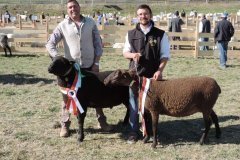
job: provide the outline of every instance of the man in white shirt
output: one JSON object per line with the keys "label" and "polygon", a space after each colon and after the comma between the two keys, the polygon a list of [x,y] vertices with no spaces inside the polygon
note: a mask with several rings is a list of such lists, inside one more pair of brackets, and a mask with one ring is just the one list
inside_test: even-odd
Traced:
{"label": "man in white shirt", "polygon": [[[141,4],[137,9],[137,15],[139,22],[136,26],[136,28],[132,30],[128,31],[123,51],[123,56],[130,60],[129,69],[137,69],[137,74],[142,77],[151,78],[154,80],[161,80],[162,78],[163,71],[170,57],[170,46],[167,34],[164,31],[154,27],[154,23],[152,20],[153,15],[151,10],[149,6],[145,4]],[[138,138],[139,124],[138,109],[137,96],[133,94],[132,90],[130,88],[130,122],[131,130],[129,134],[128,142],[131,143],[136,142]]]}
{"label": "man in white shirt", "polygon": [[[67,9],[68,17],[61,22],[60,22],[51,35],[46,45],[46,47],[51,57],[53,58],[60,55],[57,49],[57,45],[62,39],[64,46],[64,57],[71,61],[79,63],[81,70],[90,70],[95,72],[99,72],[99,62],[103,52],[102,47],[102,43],[99,32],[96,25],[95,21],[92,19],[87,17],[83,17],[80,13],[80,6],[77,0],[68,0],[67,5]],[[69,112],[66,108],[66,106],[63,102],[62,108],[61,119],[61,125],[62,127],[60,133],[60,137],[69,137],[70,117]],[[96,115],[99,123],[99,127],[105,131],[109,131],[113,129],[113,127],[107,124],[105,116],[101,108],[96,108]]]}

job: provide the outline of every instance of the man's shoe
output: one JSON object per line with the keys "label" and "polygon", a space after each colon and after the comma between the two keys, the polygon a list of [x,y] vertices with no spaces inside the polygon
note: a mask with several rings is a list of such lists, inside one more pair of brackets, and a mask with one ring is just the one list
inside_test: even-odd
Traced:
{"label": "man's shoe", "polygon": [[137,142],[138,138],[138,137],[137,133],[133,132],[132,131],[129,135],[127,142],[129,144],[133,144]]}
{"label": "man's shoe", "polygon": [[224,70],[228,67],[225,65],[221,66],[220,65],[220,69]]}
{"label": "man's shoe", "polygon": [[60,137],[68,137],[69,135],[69,129],[68,129],[65,127],[61,127],[60,133]]}
{"label": "man's shoe", "polygon": [[71,122],[72,121],[68,121],[66,122],[62,122],[61,124],[60,137],[68,137],[70,134],[69,129]]}

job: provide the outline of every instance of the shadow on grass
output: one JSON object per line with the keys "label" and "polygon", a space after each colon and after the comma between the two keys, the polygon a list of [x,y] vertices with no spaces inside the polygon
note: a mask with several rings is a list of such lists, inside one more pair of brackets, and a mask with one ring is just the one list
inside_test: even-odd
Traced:
{"label": "shadow on grass", "polygon": [[31,84],[35,84],[41,82],[46,83],[44,84],[49,84],[53,82],[54,80],[42,78],[35,77],[35,75],[27,74],[6,74],[4,75],[0,75],[0,85],[1,83],[4,84],[13,84],[18,85]]}
{"label": "shadow on grass", "polygon": [[[17,53],[17,54],[12,53],[12,56],[9,56],[9,52],[7,58],[20,57],[39,57],[39,55],[33,54],[21,54]],[[1,57],[6,57],[4,53],[2,54],[0,54]]]}
{"label": "shadow on grass", "polygon": [[[204,129],[204,125],[202,117],[197,119],[183,120],[177,120],[161,122],[159,119],[158,130],[158,142],[162,145],[171,145],[169,144],[178,145],[185,145],[191,143],[198,143]],[[215,138],[215,127],[216,126],[212,125],[208,135],[209,141],[206,145],[225,144],[240,144],[240,125],[230,125],[223,127],[221,127],[221,122],[229,121],[233,122],[234,121],[239,121],[240,117],[238,116],[220,116],[219,119],[219,123],[222,133],[222,135],[220,139]],[[91,128],[86,128],[85,131],[85,135],[88,134],[93,134],[97,133],[106,134],[120,133],[120,138],[126,140],[127,140],[128,135],[129,131],[129,126],[123,125],[123,123],[119,122],[118,124],[114,125],[114,130],[109,132],[103,132],[99,129]],[[71,134],[75,134],[77,133],[77,129],[73,129],[75,130],[71,130]],[[140,137],[140,141],[142,139],[141,135]],[[150,144],[153,141],[149,141]]]}
{"label": "shadow on grass", "polygon": [[230,68],[228,69],[233,68],[240,68],[240,65],[236,64],[230,64],[232,65],[227,65],[227,68]]}

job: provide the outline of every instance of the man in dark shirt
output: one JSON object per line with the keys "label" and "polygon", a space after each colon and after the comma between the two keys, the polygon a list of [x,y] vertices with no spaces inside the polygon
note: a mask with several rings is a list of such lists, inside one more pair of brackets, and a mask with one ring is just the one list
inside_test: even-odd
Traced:
{"label": "man in dark shirt", "polygon": [[226,12],[221,15],[222,20],[218,22],[214,30],[214,42],[217,43],[217,46],[219,50],[220,63],[220,67],[221,69],[225,69],[227,66],[226,67],[227,58],[227,54],[228,44],[231,39],[231,38],[234,34],[234,29],[232,23],[227,20],[228,14]]}
{"label": "man in dark shirt", "polygon": [[[171,19],[170,24],[168,30],[170,32],[182,32],[181,25],[185,24],[184,23],[183,21],[179,16],[179,11],[177,11],[174,13],[174,17]],[[176,40],[181,40],[180,37],[176,36],[174,36],[171,38],[175,41]],[[174,50],[176,47],[177,46],[174,46]]]}
{"label": "man in dark shirt", "polygon": [[[202,17],[202,19],[199,24],[199,33],[210,33],[211,31],[211,24],[209,20],[207,19],[205,14],[203,14]],[[209,38],[203,37],[201,37],[200,40],[202,42],[208,42]],[[210,48],[207,46],[200,46],[200,50],[207,50]]]}

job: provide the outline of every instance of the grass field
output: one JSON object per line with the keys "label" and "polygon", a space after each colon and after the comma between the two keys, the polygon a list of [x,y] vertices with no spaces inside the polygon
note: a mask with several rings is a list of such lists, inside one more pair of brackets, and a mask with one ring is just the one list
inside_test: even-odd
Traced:
{"label": "grass field", "polygon": [[[182,58],[174,57],[169,62],[164,73],[164,78],[168,79],[181,77],[205,75],[215,78],[221,87],[222,91],[214,108],[219,117],[220,126],[222,130],[222,139],[215,139],[215,131],[213,125],[209,135],[210,144],[200,146],[198,142],[203,128],[202,114],[197,114],[183,118],[177,118],[165,116],[160,116],[158,128],[160,143],[154,151],[150,147],[151,143],[144,144],[140,141],[131,145],[126,143],[127,129],[117,122],[123,119],[126,110],[122,105],[111,109],[104,109],[109,123],[115,125],[115,131],[108,133],[100,132],[96,127],[95,109],[89,109],[87,114],[85,126],[85,139],[83,143],[78,145],[76,139],[76,128],[77,130],[76,118],[72,116],[72,135],[68,138],[59,138],[59,128],[53,128],[54,124],[59,120],[59,115],[61,99],[61,95],[55,80],[55,76],[51,75],[47,72],[47,68],[50,63],[50,58],[43,54],[36,55],[30,54],[18,54],[10,58],[4,57],[2,52],[0,58],[0,104],[1,108],[0,113],[0,159],[3,160],[40,160],[44,159],[53,160],[80,159],[84,160],[103,159],[156,160],[156,159],[169,160],[214,160],[226,160],[224,159],[235,160],[240,159],[240,76],[239,72],[240,68],[240,60],[232,59],[228,61],[231,66],[225,70],[219,70],[219,60],[211,58],[205,59]],[[101,60],[101,70],[111,70],[119,68],[127,68],[129,62],[120,55],[112,55],[108,54],[103,56]]]}

